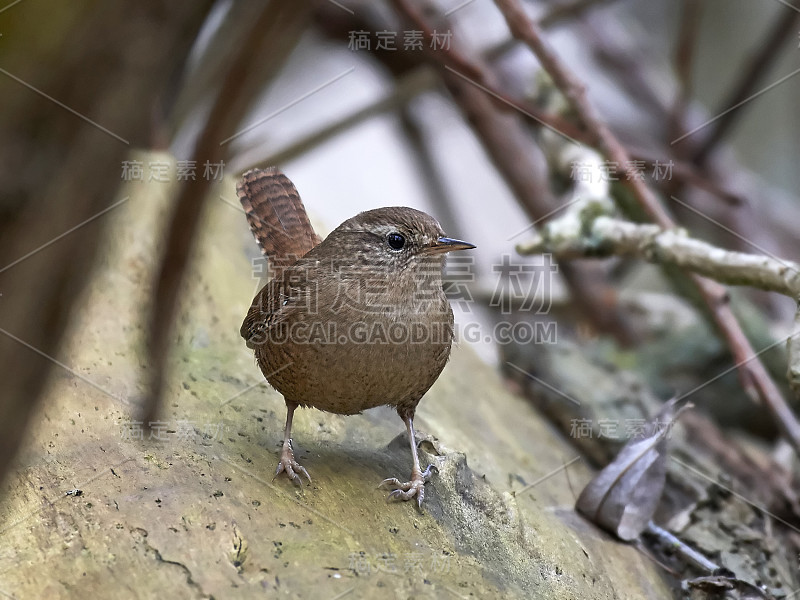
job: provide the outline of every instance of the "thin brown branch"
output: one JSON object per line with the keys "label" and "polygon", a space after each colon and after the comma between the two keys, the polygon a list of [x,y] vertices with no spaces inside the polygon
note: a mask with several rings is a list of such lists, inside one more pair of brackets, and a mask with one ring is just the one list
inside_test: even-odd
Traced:
{"label": "thin brown branch", "polygon": [[[752,359],[755,353],[731,309],[726,291],[720,284],[692,274],[692,279],[704,300],[720,333],[726,341],[739,368],[740,378],[746,391],[751,392],[755,391],[772,415],[781,431],[793,446],[796,452],[800,455],[800,425],[775,384],[758,358]],[[542,65],[568,100],[601,150],[610,160],[623,164],[629,164],[630,155],[602,120],[594,107],[588,100],[584,87],[560,59],[544,39],[538,26],[528,17],[518,0],[495,0],[514,36],[526,44],[537,57]],[[675,224],[658,199],[645,183],[632,176],[626,183],[641,206],[655,223],[666,229],[673,228]]]}
{"label": "thin brown branch", "polygon": [[582,23],[581,34],[591,45],[592,52],[599,64],[605,67],[621,87],[638,106],[647,111],[655,123],[667,122],[670,108],[663,92],[658,87],[652,75],[653,71],[643,64],[641,53],[629,40],[629,35],[623,25],[612,19],[605,19],[599,22],[589,21]]}
{"label": "thin brown branch", "polygon": [[336,121],[290,143],[286,146],[265,154],[262,147],[237,158],[233,169],[238,172],[251,168],[266,168],[273,165],[281,165],[296,158],[343,133],[350,131],[358,125],[375,117],[396,111],[401,109],[417,96],[436,87],[439,83],[436,73],[426,64],[397,77],[395,86],[390,93],[360,108]]}
{"label": "thin brown branch", "polygon": [[[657,79],[649,75],[662,68],[652,61],[641,61],[641,53],[635,51],[622,31],[617,33],[615,21],[608,19],[602,21],[586,23],[587,38],[594,47],[599,60],[608,66],[612,76],[627,93],[631,100],[648,112],[650,123],[668,125],[678,132],[689,131],[683,114],[684,122],[676,122],[676,106],[670,107],[663,103],[663,98],[670,95],[658,90]],[[666,155],[674,163],[672,180],[660,180],[658,187],[664,196],[669,195],[688,198],[691,203],[696,197],[683,188],[689,186],[705,191],[732,206],[747,210],[748,201],[742,191],[732,189],[730,182],[735,179],[735,166],[714,165],[710,167],[700,167],[679,156],[681,146],[673,146],[673,156]],[[745,211],[722,208],[714,218],[745,237],[756,240],[763,245],[769,245],[768,236],[758,229],[758,223],[744,216]],[[647,150],[635,148],[626,142],[629,152],[652,163],[656,158],[662,165],[668,163],[660,149],[649,149],[653,145],[646,142]],[[672,207],[677,221],[682,222],[693,217],[690,210],[680,204]],[[652,132],[658,140],[676,138],[666,130]],[[740,238],[735,237],[729,242],[740,249],[746,249]],[[643,130],[638,128],[633,133],[637,140],[641,138]],[[674,99],[682,92],[675,91],[671,94]],[[684,65],[684,72],[689,69]]]}
{"label": "thin brown branch", "polygon": [[457,211],[451,201],[452,195],[448,193],[447,186],[430,140],[426,137],[424,127],[411,107],[408,104],[400,108],[400,120],[405,139],[411,150],[410,155],[415,164],[415,168],[420,174],[430,203],[434,208],[437,219],[446,231],[458,233],[461,229]]}
{"label": "thin brown branch", "polygon": [[[442,77],[455,102],[460,108],[497,169],[523,208],[534,221],[543,220],[555,208],[542,164],[534,158],[541,155],[533,141],[525,130],[518,112],[509,112],[505,107],[501,110],[488,90],[498,89],[490,73],[477,60],[466,55],[464,51],[451,49],[450,53],[458,53],[460,64],[471,63],[470,72],[477,75],[482,87],[449,69],[442,70]],[[631,344],[636,335],[622,314],[616,301],[616,291],[609,286],[601,269],[589,264],[563,264],[560,269],[572,297],[584,316],[598,331],[612,335],[623,344]],[[405,0],[394,0],[401,13],[429,37],[432,30],[415,6]],[[449,54],[438,51],[428,54],[444,68],[453,63],[443,57]]]}
{"label": "thin brown branch", "polygon": [[787,39],[795,35],[797,22],[800,15],[797,11],[788,10],[777,17],[762,41],[756,45],[757,50],[753,54],[746,62],[747,66],[740,79],[734,86],[730,94],[726,95],[724,100],[715,114],[723,114],[711,125],[712,130],[703,141],[693,155],[694,162],[699,165],[703,165],[716,146],[724,137],[743,114],[743,109],[729,110],[729,108],[739,105],[752,95],[771,65],[780,54],[781,47],[786,43]]}
{"label": "thin brown branch", "polygon": [[[573,23],[595,8],[599,8],[615,0],[571,0],[548,8],[547,12],[541,15],[538,19],[540,26],[545,29],[568,23]],[[520,43],[513,37],[491,47],[485,52],[484,57],[487,61],[492,62],[500,58]]]}
{"label": "thin brown branch", "polygon": [[[621,165],[631,165],[631,158],[623,145],[618,141],[592,104],[588,100],[585,87],[560,60],[541,35],[539,27],[530,20],[517,0],[495,0],[505,17],[512,34],[528,46],[538,58],[544,69],[552,78],[556,86],[565,96],[584,124],[592,145],[598,147],[608,159]],[[628,167],[625,174],[630,176],[626,181],[651,219],[665,227],[672,226],[672,219],[666,212],[658,199],[637,176],[633,167]]]}
{"label": "thin brown branch", "polygon": [[[4,292],[0,317],[0,363],[3,367],[0,407],[0,479],[6,472],[38,407],[53,368],[63,369],[58,350],[80,301],[100,248],[104,228],[119,206],[125,206],[117,196],[122,162],[130,158],[131,147],[148,145],[150,109],[163,94],[171,75],[182,67],[212,2],[166,4],[153,0],[133,4],[76,2],[69,4],[70,19],[55,18],[47,22],[47,35],[43,36],[39,13],[15,18],[14,36],[4,37],[3,67],[14,70],[15,79],[4,74],[0,90],[5,105],[0,116],[2,168],[0,172],[0,270],[0,292]],[[67,372],[91,385],[91,380],[68,368]],[[135,46],[136,60],[130,57]],[[144,38],[148,44],[137,45]]]}
{"label": "thin brown branch", "polygon": [[694,53],[702,6],[698,0],[682,0],[679,34],[675,57],[675,66],[678,82],[678,90],[672,108],[670,116],[670,138],[679,137],[683,132],[683,125],[686,121],[686,115],[692,91],[692,69],[694,62]]}
{"label": "thin brown branch", "polygon": [[568,20],[573,20],[581,16],[587,11],[610,3],[615,0],[574,0],[557,4],[549,8],[547,13],[541,16],[538,20],[541,27],[546,28],[550,27]]}
{"label": "thin brown branch", "polygon": [[695,45],[701,13],[701,6],[699,0],[682,0],[680,31],[675,56],[676,71],[682,92],[690,92],[692,85],[692,69]]}
{"label": "thin brown branch", "polygon": [[[229,136],[244,114],[249,102],[250,69],[257,63],[262,72],[266,70],[274,75],[298,40],[300,32],[310,18],[310,9],[304,5],[292,5],[281,3],[268,3],[252,22],[236,56],[231,63],[205,125],[195,146],[192,159],[198,164],[221,162],[226,156],[230,145],[220,143]],[[150,364],[149,392],[143,410],[143,421],[146,425],[155,420],[161,398],[173,324],[180,300],[179,296],[203,209],[211,182],[201,176],[186,182],[180,191],[167,233],[167,241],[155,285],[148,341]]]}
{"label": "thin brown branch", "polygon": [[[671,167],[674,178],[681,183],[690,185],[705,191],[721,200],[732,207],[738,207],[747,204],[747,199],[736,190],[730,188],[714,179],[708,177],[693,164],[685,161],[672,159]],[[668,159],[654,155],[648,151],[634,148],[628,144],[629,152],[634,155],[634,160],[644,161],[646,169],[653,169],[656,164],[664,165],[669,163]],[[623,171],[617,171],[618,176],[624,175]]]}
{"label": "thin brown branch", "polygon": [[[448,68],[473,84],[483,87],[493,103],[504,112],[512,110],[525,114],[538,123],[579,141],[585,141],[585,136],[581,130],[561,115],[547,112],[536,105],[510,96],[498,86],[487,70],[477,57],[468,56],[465,51],[452,44],[450,46],[428,53],[439,65]],[[418,30],[422,31],[426,40],[431,40],[433,36],[433,29],[416,5],[405,0],[398,0],[394,2],[398,9]]]}

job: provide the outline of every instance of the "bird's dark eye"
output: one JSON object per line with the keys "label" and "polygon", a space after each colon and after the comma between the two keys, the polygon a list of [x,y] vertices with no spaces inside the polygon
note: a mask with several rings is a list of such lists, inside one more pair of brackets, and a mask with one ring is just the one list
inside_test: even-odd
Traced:
{"label": "bird's dark eye", "polygon": [[391,233],[387,236],[387,242],[390,247],[394,250],[399,251],[405,246],[406,242],[406,237],[399,233],[395,232]]}

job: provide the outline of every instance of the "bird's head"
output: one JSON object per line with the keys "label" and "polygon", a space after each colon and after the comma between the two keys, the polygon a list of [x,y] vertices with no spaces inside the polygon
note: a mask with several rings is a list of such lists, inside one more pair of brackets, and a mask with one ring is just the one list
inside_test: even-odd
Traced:
{"label": "bird's head", "polygon": [[384,266],[400,274],[407,271],[427,267],[437,267],[440,275],[446,254],[451,251],[474,248],[470,243],[447,237],[438,222],[431,216],[421,211],[406,207],[386,207],[363,212],[344,222],[329,235],[329,240],[346,251],[349,256],[360,256],[362,260],[373,266]]}

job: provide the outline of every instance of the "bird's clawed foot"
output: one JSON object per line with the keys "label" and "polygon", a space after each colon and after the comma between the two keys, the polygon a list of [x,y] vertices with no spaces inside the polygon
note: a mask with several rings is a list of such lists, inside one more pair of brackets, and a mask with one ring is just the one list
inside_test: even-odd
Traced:
{"label": "bird's clawed foot", "polygon": [[285,472],[290,479],[298,486],[302,485],[302,480],[298,473],[302,473],[308,480],[310,485],[311,479],[306,469],[295,460],[290,444],[284,444],[280,459],[275,474],[276,478],[281,472]]}
{"label": "bird's clawed foot", "polygon": [[396,488],[388,495],[387,500],[398,499],[406,501],[416,497],[418,507],[421,508],[424,497],[424,485],[430,478],[433,465],[429,465],[424,472],[420,472],[416,467],[412,472],[411,480],[407,482],[401,482],[396,478],[386,478],[378,487],[389,489]]}

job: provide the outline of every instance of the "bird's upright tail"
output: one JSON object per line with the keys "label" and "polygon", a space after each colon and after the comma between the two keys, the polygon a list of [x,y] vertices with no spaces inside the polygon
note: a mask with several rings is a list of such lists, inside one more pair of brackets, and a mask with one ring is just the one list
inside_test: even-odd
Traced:
{"label": "bird's upright tail", "polygon": [[254,237],[264,253],[269,259],[273,269],[282,269],[304,255],[321,241],[314,231],[300,197],[293,183],[276,167],[270,167],[266,169],[255,169],[245,172],[237,185],[237,194],[241,202]]}

